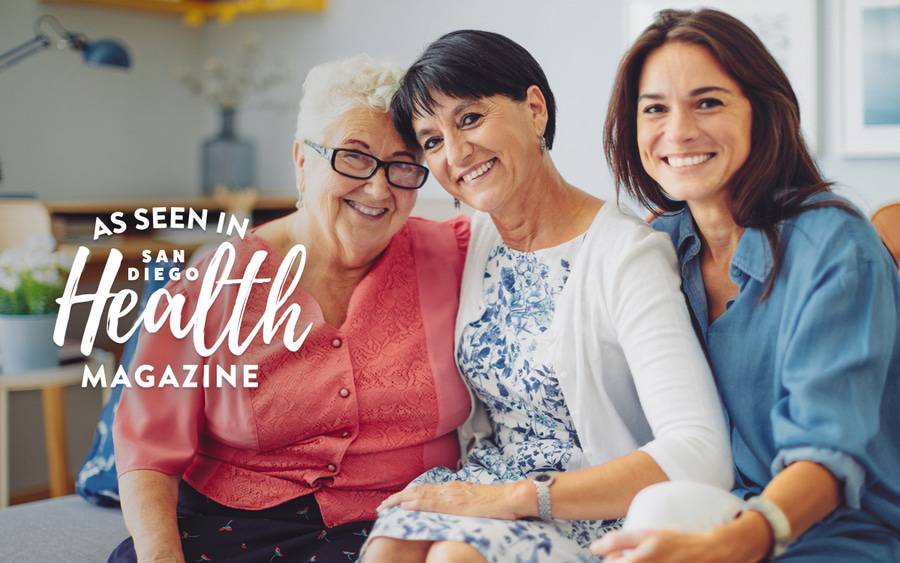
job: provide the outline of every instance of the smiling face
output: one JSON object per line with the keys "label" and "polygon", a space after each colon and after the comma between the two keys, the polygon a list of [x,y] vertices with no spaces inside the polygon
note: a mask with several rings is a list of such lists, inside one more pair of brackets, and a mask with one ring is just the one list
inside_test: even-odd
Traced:
{"label": "smiling face", "polygon": [[748,160],[751,144],[752,112],[750,103],[739,86],[703,46],[671,41],[649,54],[640,75],[637,115],[637,131],[639,152],[644,169],[673,199],[694,202],[727,199],[727,187],[734,174]]}
{"label": "smiling face", "polygon": [[[416,201],[416,191],[392,187],[387,182],[384,169],[379,169],[373,177],[365,180],[346,177],[334,171],[329,161],[304,144],[295,143],[294,150],[298,188],[302,194],[305,210],[317,236],[325,238],[335,244],[344,262],[356,265],[375,259],[405,223]],[[309,139],[327,147],[353,149],[372,155],[384,161],[418,162],[417,154],[407,147],[393,126],[389,114],[364,108],[355,108],[344,113],[341,119],[326,130],[322,139]]]}
{"label": "smiling face", "polygon": [[434,94],[434,114],[413,117],[413,127],[418,141],[424,150],[426,161],[432,173],[445,190],[475,209],[486,212],[493,212],[499,209],[519,192],[519,188],[535,176],[542,160],[539,139],[547,123],[546,105],[539,89],[534,85],[529,90],[524,101],[518,102],[501,95],[472,99],[453,98],[439,93]]}

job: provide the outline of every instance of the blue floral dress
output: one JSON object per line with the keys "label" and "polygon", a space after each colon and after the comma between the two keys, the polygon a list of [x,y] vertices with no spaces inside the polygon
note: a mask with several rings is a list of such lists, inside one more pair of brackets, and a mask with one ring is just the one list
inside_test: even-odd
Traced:
{"label": "blue floral dress", "polygon": [[[477,397],[486,406],[494,434],[472,451],[462,469],[434,468],[416,479],[413,483],[441,483],[458,480],[480,483],[496,483],[518,480],[536,472],[564,470],[571,457],[580,453],[579,440],[549,357],[547,339],[557,300],[569,277],[570,266],[582,243],[582,236],[559,246],[534,252],[521,252],[500,244],[490,253],[483,279],[486,308],[481,318],[464,328],[457,355],[461,373]],[[589,543],[618,525],[618,521],[512,521],[411,511],[394,508],[380,514],[371,534],[409,540],[458,541],[472,545],[490,562],[511,562],[522,563],[599,561],[586,550]]]}

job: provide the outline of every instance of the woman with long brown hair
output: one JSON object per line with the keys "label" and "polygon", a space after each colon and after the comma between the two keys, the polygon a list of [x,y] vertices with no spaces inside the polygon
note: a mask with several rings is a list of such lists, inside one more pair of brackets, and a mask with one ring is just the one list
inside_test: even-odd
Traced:
{"label": "woman with long brown hair", "polygon": [[623,531],[611,534],[594,544],[594,552],[616,561],[756,561],[769,555],[792,561],[899,561],[900,553],[900,427],[889,418],[900,406],[900,282],[893,262],[868,222],[845,200],[833,194],[808,151],[801,135],[798,102],[786,76],[756,35],[737,19],[715,10],[662,11],[624,56],[616,78],[605,129],[605,152],[620,189],[659,212],[652,226],[672,236],[696,330],[706,348],[729,419],[736,478],[732,495],[700,485],[662,484],[645,489],[634,501]]}

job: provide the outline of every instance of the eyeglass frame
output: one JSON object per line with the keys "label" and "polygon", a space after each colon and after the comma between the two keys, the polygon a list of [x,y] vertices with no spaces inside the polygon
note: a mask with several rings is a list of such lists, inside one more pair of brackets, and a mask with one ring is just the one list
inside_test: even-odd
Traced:
{"label": "eyeglass frame", "polygon": [[[411,190],[417,190],[423,187],[429,176],[429,172],[428,168],[420,164],[414,162],[400,161],[384,161],[372,155],[359,150],[336,147],[327,147],[306,139],[304,143],[330,162],[332,169],[337,173],[343,176],[355,179],[366,180],[375,176],[380,168],[384,168],[386,181],[392,186],[398,189]],[[356,176],[337,170],[335,163],[337,156],[341,152],[347,152],[359,154],[372,159],[376,162],[376,166],[368,176]],[[389,179],[388,167],[394,164],[411,165],[421,169],[424,173],[423,179],[418,187],[401,186],[396,184]]]}

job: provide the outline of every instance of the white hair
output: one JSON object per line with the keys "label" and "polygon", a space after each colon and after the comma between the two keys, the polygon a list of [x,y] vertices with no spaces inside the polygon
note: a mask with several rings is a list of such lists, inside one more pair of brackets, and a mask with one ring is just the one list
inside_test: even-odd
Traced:
{"label": "white hair", "polygon": [[391,100],[405,71],[397,65],[376,60],[365,53],[348,58],[324,63],[311,68],[303,84],[303,95],[299,104],[295,140],[302,143],[305,138],[319,143],[326,130],[340,119],[347,111],[358,108],[365,108],[384,113],[389,112]]}

